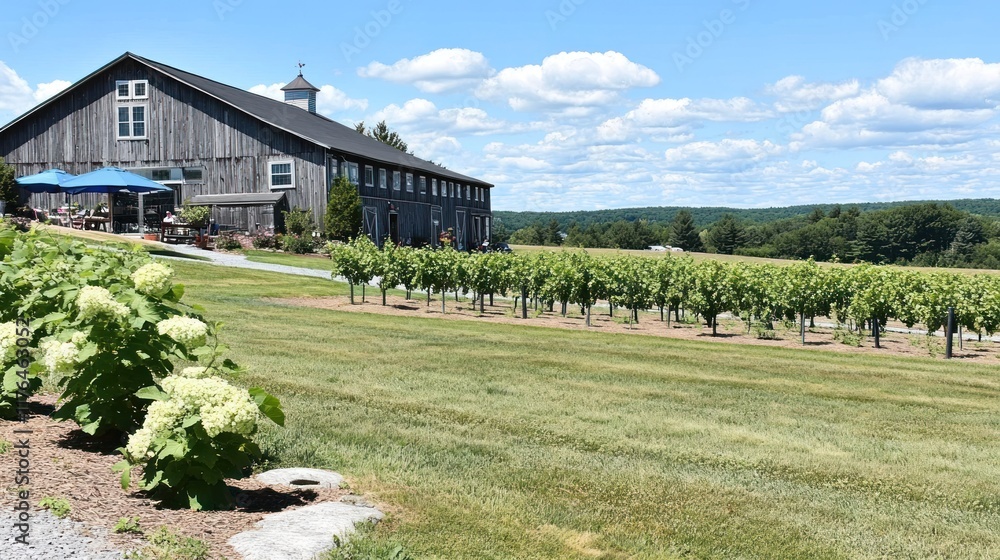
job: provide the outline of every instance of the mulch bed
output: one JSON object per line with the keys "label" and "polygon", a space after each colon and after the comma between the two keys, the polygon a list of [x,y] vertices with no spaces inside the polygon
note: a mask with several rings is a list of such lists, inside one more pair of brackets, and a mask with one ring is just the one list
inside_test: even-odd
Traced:
{"label": "mulch bed", "polygon": [[[38,395],[30,400],[32,416],[26,423],[0,421],[0,438],[14,443],[25,436],[14,434],[14,430],[29,430],[31,470],[30,481],[31,505],[37,513],[38,500],[49,496],[66,499],[71,505],[70,519],[86,524],[88,528],[103,527],[110,533],[109,540],[124,551],[141,548],[145,541],[138,536],[114,534],[112,529],[121,517],[138,517],[142,530],[150,534],[162,525],[178,534],[199,539],[209,545],[213,558],[241,558],[226,542],[231,536],[250,529],[267,514],[326,501],[337,501],[350,492],[338,489],[316,491],[266,486],[252,478],[228,481],[237,502],[236,510],[217,512],[199,512],[158,508],[156,503],[133,489],[122,491],[120,484],[120,476],[111,469],[121,458],[114,450],[122,444],[117,441],[94,441],[71,422],[57,422],[49,418],[57,398],[50,395]],[[17,457],[11,449],[0,456],[0,474],[6,482],[3,488],[1,508],[12,507],[17,489],[14,485]],[[133,482],[142,473],[137,469],[133,473]]]}

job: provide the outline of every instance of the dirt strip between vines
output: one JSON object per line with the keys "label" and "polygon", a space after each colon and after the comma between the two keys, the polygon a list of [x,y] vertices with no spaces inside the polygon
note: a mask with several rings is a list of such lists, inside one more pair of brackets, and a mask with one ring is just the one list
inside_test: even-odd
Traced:
{"label": "dirt strip between vines", "polygon": [[[529,307],[528,319],[520,319],[520,306],[517,317],[513,315],[511,302],[497,300],[495,306],[486,305],[484,314],[466,298],[457,303],[452,296],[447,302],[447,313],[442,314],[440,299],[432,298],[430,305],[418,296],[408,300],[398,296],[388,296],[386,306],[381,306],[381,294],[376,290],[370,291],[365,302],[361,301],[360,289],[356,289],[355,305],[345,296],[314,298],[268,298],[267,301],[285,305],[349,312],[521,325],[541,327],[651,336],[718,343],[753,345],[841,352],[944,359],[944,338],[889,332],[880,337],[881,348],[875,348],[872,336],[864,339],[860,347],[848,345],[834,339],[834,330],[827,328],[808,329],[804,347],[797,328],[787,329],[777,322],[774,340],[760,339],[748,333],[745,324],[739,320],[719,318],[718,336],[712,336],[711,329],[696,324],[660,322],[658,314],[641,314],[639,323],[629,325],[625,319],[627,311],[617,310],[615,318],[609,317],[606,308],[592,313],[592,327],[587,327],[578,307],[570,306],[568,317],[562,317],[557,303],[554,313],[546,312],[539,314]],[[985,340],[981,342],[966,341],[961,350],[956,337],[953,354],[955,359],[980,363],[1000,363],[1000,344]],[[816,318],[817,323],[833,322],[827,318]],[[890,323],[889,327],[905,327],[900,324]]]}

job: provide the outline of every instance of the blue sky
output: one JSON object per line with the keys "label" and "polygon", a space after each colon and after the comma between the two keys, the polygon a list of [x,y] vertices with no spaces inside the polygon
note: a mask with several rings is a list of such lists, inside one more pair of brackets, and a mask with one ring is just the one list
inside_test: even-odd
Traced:
{"label": "blue sky", "polygon": [[1000,44],[994,39],[1000,4],[959,0],[843,0],[836,2],[721,0],[657,2],[588,0],[470,1],[365,0],[354,2],[279,2],[264,0],[183,0],[121,4],[75,0],[9,2],[0,23],[0,123],[9,120],[127,51],[265,95],[277,96],[279,88],[294,77],[301,59],[307,79],[321,88],[320,111],[344,124],[385,119],[406,138],[417,155],[496,184],[493,208],[512,210],[564,210],[663,205],[760,207],[819,203],[1000,196]]}

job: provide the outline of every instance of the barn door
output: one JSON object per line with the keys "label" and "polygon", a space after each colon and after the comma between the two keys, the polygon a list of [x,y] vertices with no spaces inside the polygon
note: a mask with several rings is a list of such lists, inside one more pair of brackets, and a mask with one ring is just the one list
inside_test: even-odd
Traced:
{"label": "barn door", "polygon": [[458,245],[458,250],[462,251],[466,250],[466,244],[467,242],[465,234],[466,230],[466,211],[456,211],[456,237]]}
{"label": "barn door", "polygon": [[443,222],[442,208],[438,206],[434,206],[431,210],[431,242],[434,247],[438,247],[440,244],[439,238],[442,232],[442,220]]}
{"label": "barn door", "polygon": [[377,245],[378,245],[380,241],[378,233],[377,207],[364,207],[364,218],[365,231],[372,241]]}

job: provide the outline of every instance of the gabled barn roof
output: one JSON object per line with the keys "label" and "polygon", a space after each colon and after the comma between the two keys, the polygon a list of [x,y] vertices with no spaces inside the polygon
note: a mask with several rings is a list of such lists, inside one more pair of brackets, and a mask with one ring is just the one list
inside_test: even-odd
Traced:
{"label": "gabled barn roof", "polygon": [[392,165],[426,172],[463,182],[492,187],[489,183],[463,175],[403,152],[358,132],[351,128],[318,114],[311,113],[298,107],[231,86],[126,52],[121,56],[13,121],[0,129],[1,133],[21,122],[42,108],[74,90],[81,84],[126,59],[132,59],[256,118],[275,128],[283,130],[327,149],[363,157]]}

